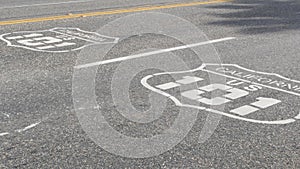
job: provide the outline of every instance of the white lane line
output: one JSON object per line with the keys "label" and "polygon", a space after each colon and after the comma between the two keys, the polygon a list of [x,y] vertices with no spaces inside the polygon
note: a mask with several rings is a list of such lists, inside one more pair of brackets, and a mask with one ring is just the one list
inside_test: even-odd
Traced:
{"label": "white lane line", "polygon": [[10,134],[7,132],[4,133],[0,133],[0,137],[3,136]]}
{"label": "white lane line", "polygon": [[8,114],[1,112],[1,114],[2,114],[8,118],[10,117],[9,114]]}
{"label": "white lane line", "polygon": [[225,38],[217,39],[203,42],[186,45],[170,48],[153,51],[139,54],[122,57],[113,59],[96,62],[80,65],[78,65],[73,68],[78,69],[79,69],[91,67],[100,65],[112,63],[127,60],[143,57],[159,54],[179,50],[196,47],[198,46],[210,44],[226,41],[236,39],[235,37],[227,37]]}
{"label": "white lane line", "polygon": [[[41,123],[43,121],[39,121],[39,122],[32,124],[22,129],[15,130],[14,132],[15,132],[19,133],[24,132],[30,129],[35,127]],[[12,133],[6,132],[2,133],[0,133],[0,137],[3,136],[11,134]]]}
{"label": "white lane line", "polygon": [[28,126],[22,129],[16,130],[16,132],[23,132],[32,128],[40,124],[41,122],[42,121],[35,123]]}
{"label": "white lane line", "polygon": [[79,1],[70,1],[64,2],[50,3],[34,4],[26,5],[12,6],[8,6],[0,7],[0,9],[7,9],[16,8],[29,7],[40,6],[55,5],[63,4],[76,3],[81,3],[94,1],[96,0],[79,0],[81,1],[77,0]]}
{"label": "white lane line", "polygon": [[300,120],[300,112],[295,118],[295,119]]}

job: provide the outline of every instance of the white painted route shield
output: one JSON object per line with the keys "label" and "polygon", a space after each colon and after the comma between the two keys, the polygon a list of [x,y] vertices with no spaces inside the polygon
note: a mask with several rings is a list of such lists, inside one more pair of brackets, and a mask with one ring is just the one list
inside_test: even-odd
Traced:
{"label": "white painted route shield", "polygon": [[[158,73],[144,77],[141,82],[145,87],[166,97],[172,100],[177,106],[193,108],[212,113],[219,114],[235,119],[249,122],[265,124],[285,124],[292,123],[300,119],[300,82],[295,80],[289,79],[279,75],[271,73],[260,72],[244,68],[238,65],[230,64],[204,64],[196,69],[187,71]],[[209,78],[211,75],[218,77],[226,77],[226,84],[218,83],[211,84]],[[175,74],[179,79],[172,78]]]}
{"label": "white painted route shield", "polygon": [[96,44],[100,44],[117,43],[119,38],[117,38],[101,35],[97,33],[84,31],[78,28],[53,28],[48,30],[32,31],[25,31],[9,33],[4,34],[0,35],[0,39],[6,42],[8,46],[18,47],[27,49],[35,51],[46,52],[64,52],[75,51],[83,48],[90,45]]}

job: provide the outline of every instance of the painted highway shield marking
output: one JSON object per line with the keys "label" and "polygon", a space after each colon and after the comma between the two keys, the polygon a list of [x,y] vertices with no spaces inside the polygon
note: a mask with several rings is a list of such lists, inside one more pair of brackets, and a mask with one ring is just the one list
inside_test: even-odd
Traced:
{"label": "painted highway shield marking", "polygon": [[[299,119],[300,104],[298,104],[300,100],[300,81],[289,79],[277,74],[271,73],[260,72],[244,68],[238,65],[232,64],[204,64],[196,69],[178,72],[171,72],[159,73],[147,76],[142,79],[141,82],[143,86],[172,100],[177,106],[193,108],[209,112],[223,115],[232,118],[249,122],[264,124],[286,124],[294,122]],[[226,84],[209,84],[209,74],[212,74],[216,76],[222,76],[227,78]],[[168,77],[172,74],[180,75],[181,79],[171,79]],[[226,105],[226,109],[219,111],[217,107],[222,105]],[[187,89],[189,85],[192,86],[191,84],[196,84],[197,88]],[[212,96],[212,91],[220,91],[222,92]],[[192,73],[196,76],[187,76],[186,73]],[[180,93],[178,96],[178,91],[180,88]]]}
{"label": "painted highway shield marking", "polygon": [[95,32],[84,31],[78,28],[53,28],[48,30],[32,31],[25,31],[9,33],[4,34],[0,35],[0,39],[6,42],[8,46],[17,47],[35,51],[46,52],[67,52],[79,50],[87,46],[96,44],[100,44],[117,43],[119,39],[117,38],[101,35]]}

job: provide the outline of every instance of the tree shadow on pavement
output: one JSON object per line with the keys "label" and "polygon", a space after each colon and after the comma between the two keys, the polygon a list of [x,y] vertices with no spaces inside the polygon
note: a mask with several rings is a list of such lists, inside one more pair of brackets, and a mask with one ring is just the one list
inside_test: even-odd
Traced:
{"label": "tree shadow on pavement", "polygon": [[258,34],[263,33],[276,32],[288,30],[295,30],[300,28],[300,0],[237,0],[230,3],[223,5],[219,5],[208,7],[209,8],[226,10],[230,10],[230,13],[215,14],[211,14],[222,19],[223,20],[211,22],[209,24],[221,26],[229,26],[236,27],[240,29],[240,33],[247,34]]}

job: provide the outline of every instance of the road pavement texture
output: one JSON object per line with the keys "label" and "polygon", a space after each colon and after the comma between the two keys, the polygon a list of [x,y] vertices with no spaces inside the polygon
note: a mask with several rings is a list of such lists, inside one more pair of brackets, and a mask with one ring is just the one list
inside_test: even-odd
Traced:
{"label": "road pavement texture", "polygon": [[[296,168],[300,168],[300,103],[300,66],[300,2],[296,0],[225,0],[205,1],[177,0],[122,1],[70,0],[66,1],[50,0],[46,2],[41,0],[9,1],[0,0],[0,143],[0,168]],[[155,137],[164,134],[168,137]]]}

